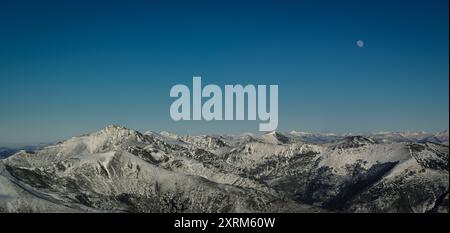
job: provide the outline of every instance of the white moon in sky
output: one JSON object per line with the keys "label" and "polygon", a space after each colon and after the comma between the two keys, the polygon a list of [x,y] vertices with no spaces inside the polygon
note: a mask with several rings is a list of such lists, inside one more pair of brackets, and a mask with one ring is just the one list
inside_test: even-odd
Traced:
{"label": "white moon in sky", "polygon": [[359,40],[357,41],[356,42],[357,46],[361,48],[364,46],[364,41],[360,40]]}

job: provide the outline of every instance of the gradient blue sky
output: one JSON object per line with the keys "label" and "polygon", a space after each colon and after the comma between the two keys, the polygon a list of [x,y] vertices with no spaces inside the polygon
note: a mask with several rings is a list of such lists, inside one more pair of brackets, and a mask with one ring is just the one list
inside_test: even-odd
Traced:
{"label": "gradient blue sky", "polygon": [[[202,75],[203,83],[226,84],[279,84],[279,130],[351,132],[424,130],[439,131],[448,129],[449,112],[448,0],[398,1],[246,1],[161,1],[157,2],[131,1],[18,1],[0,1],[0,145],[53,141],[79,134],[94,131],[113,123],[140,130],[166,130],[182,134],[255,132],[258,128],[258,122],[172,122],[168,110],[173,99],[169,98],[170,87],[179,83],[191,85],[193,75]],[[354,43],[358,40],[364,40],[365,46],[359,49]]]}

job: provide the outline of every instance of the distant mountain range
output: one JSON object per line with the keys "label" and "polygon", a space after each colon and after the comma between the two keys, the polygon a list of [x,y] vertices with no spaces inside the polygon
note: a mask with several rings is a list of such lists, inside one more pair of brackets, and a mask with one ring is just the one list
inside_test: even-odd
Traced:
{"label": "distant mountain range", "polygon": [[22,150],[0,161],[0,212],[421,212],[448,212],[449,166],[448,131],[432,134],[421,132],[394,133],[384,132],[361,135],[345,135],[291,131],[287,133],[275,132],[262,134],[180,136],[166,132],[140,132],[115,125],[111,125],[97,132],[72,138],[65,141],[33,150]]}
{"label": "distant mountain range", "polygon": [[50,144],[39,143],[41,144],[35,144],[23,146],[2,147],[0,147],[0,159],[5,158],[14,154],[22,150],[27,151],[34,151],[41,148],[46,146]]}
{"label": "distant mountain range", "polygon": [[286,134],[287,135],[301,141],[308,143],[324,143],[336,141],[341,140],[347,136],[362,136],[370,138],[379,143],[407,142],[432,142],[449,145],[449,134],[448,129],[447,131],[437,132],[439,133],[415,132],[382,132],[363,134],[359,135],[351,134],[344,134],[340,135],[331,133],[312,133],[292,131]]}

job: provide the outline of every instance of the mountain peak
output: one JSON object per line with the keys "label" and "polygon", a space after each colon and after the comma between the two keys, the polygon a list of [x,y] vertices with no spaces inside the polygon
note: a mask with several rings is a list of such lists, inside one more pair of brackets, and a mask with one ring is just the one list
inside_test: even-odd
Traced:
{"label": "mountain peak", "polygon": [[288,137],[281,133],[276,131],[271,131],[271,132],[264,134],[262,137],[266,143],[267,142],[277,144],[281,143],[282,144],[287,143],[291,140]]}
{"label": "mountain peak", "polygon": [[99,131],[93,134],[105,134],[110,135],[123,136],[136,135],[140,134],[138,131],[134,130],[118,125],[114,124],[109,124],[111,125],[107,125],[106,127]]}
{"label": "mountain peak", "polygon": [[368,145],[375,144],[377,143],[372,139],[367,137],[361,136],[347,136],[339,142],[334,146],[334,149],[343,149],[356,148]]}
{"label": "mountain peak", "polygon": [[129,130],[128,128],[115,124],[110,124],[106,126],[103,130],[105,131],[120,130]]}

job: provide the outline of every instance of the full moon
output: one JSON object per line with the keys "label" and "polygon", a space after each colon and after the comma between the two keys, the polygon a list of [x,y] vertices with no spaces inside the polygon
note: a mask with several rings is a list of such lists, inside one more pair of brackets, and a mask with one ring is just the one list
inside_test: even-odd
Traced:
{"label": "full moon", "polygon": [[357,41],[356,42],[357,46],[361,48],[364,46],[364,41],[360,40],[359,40]]}

